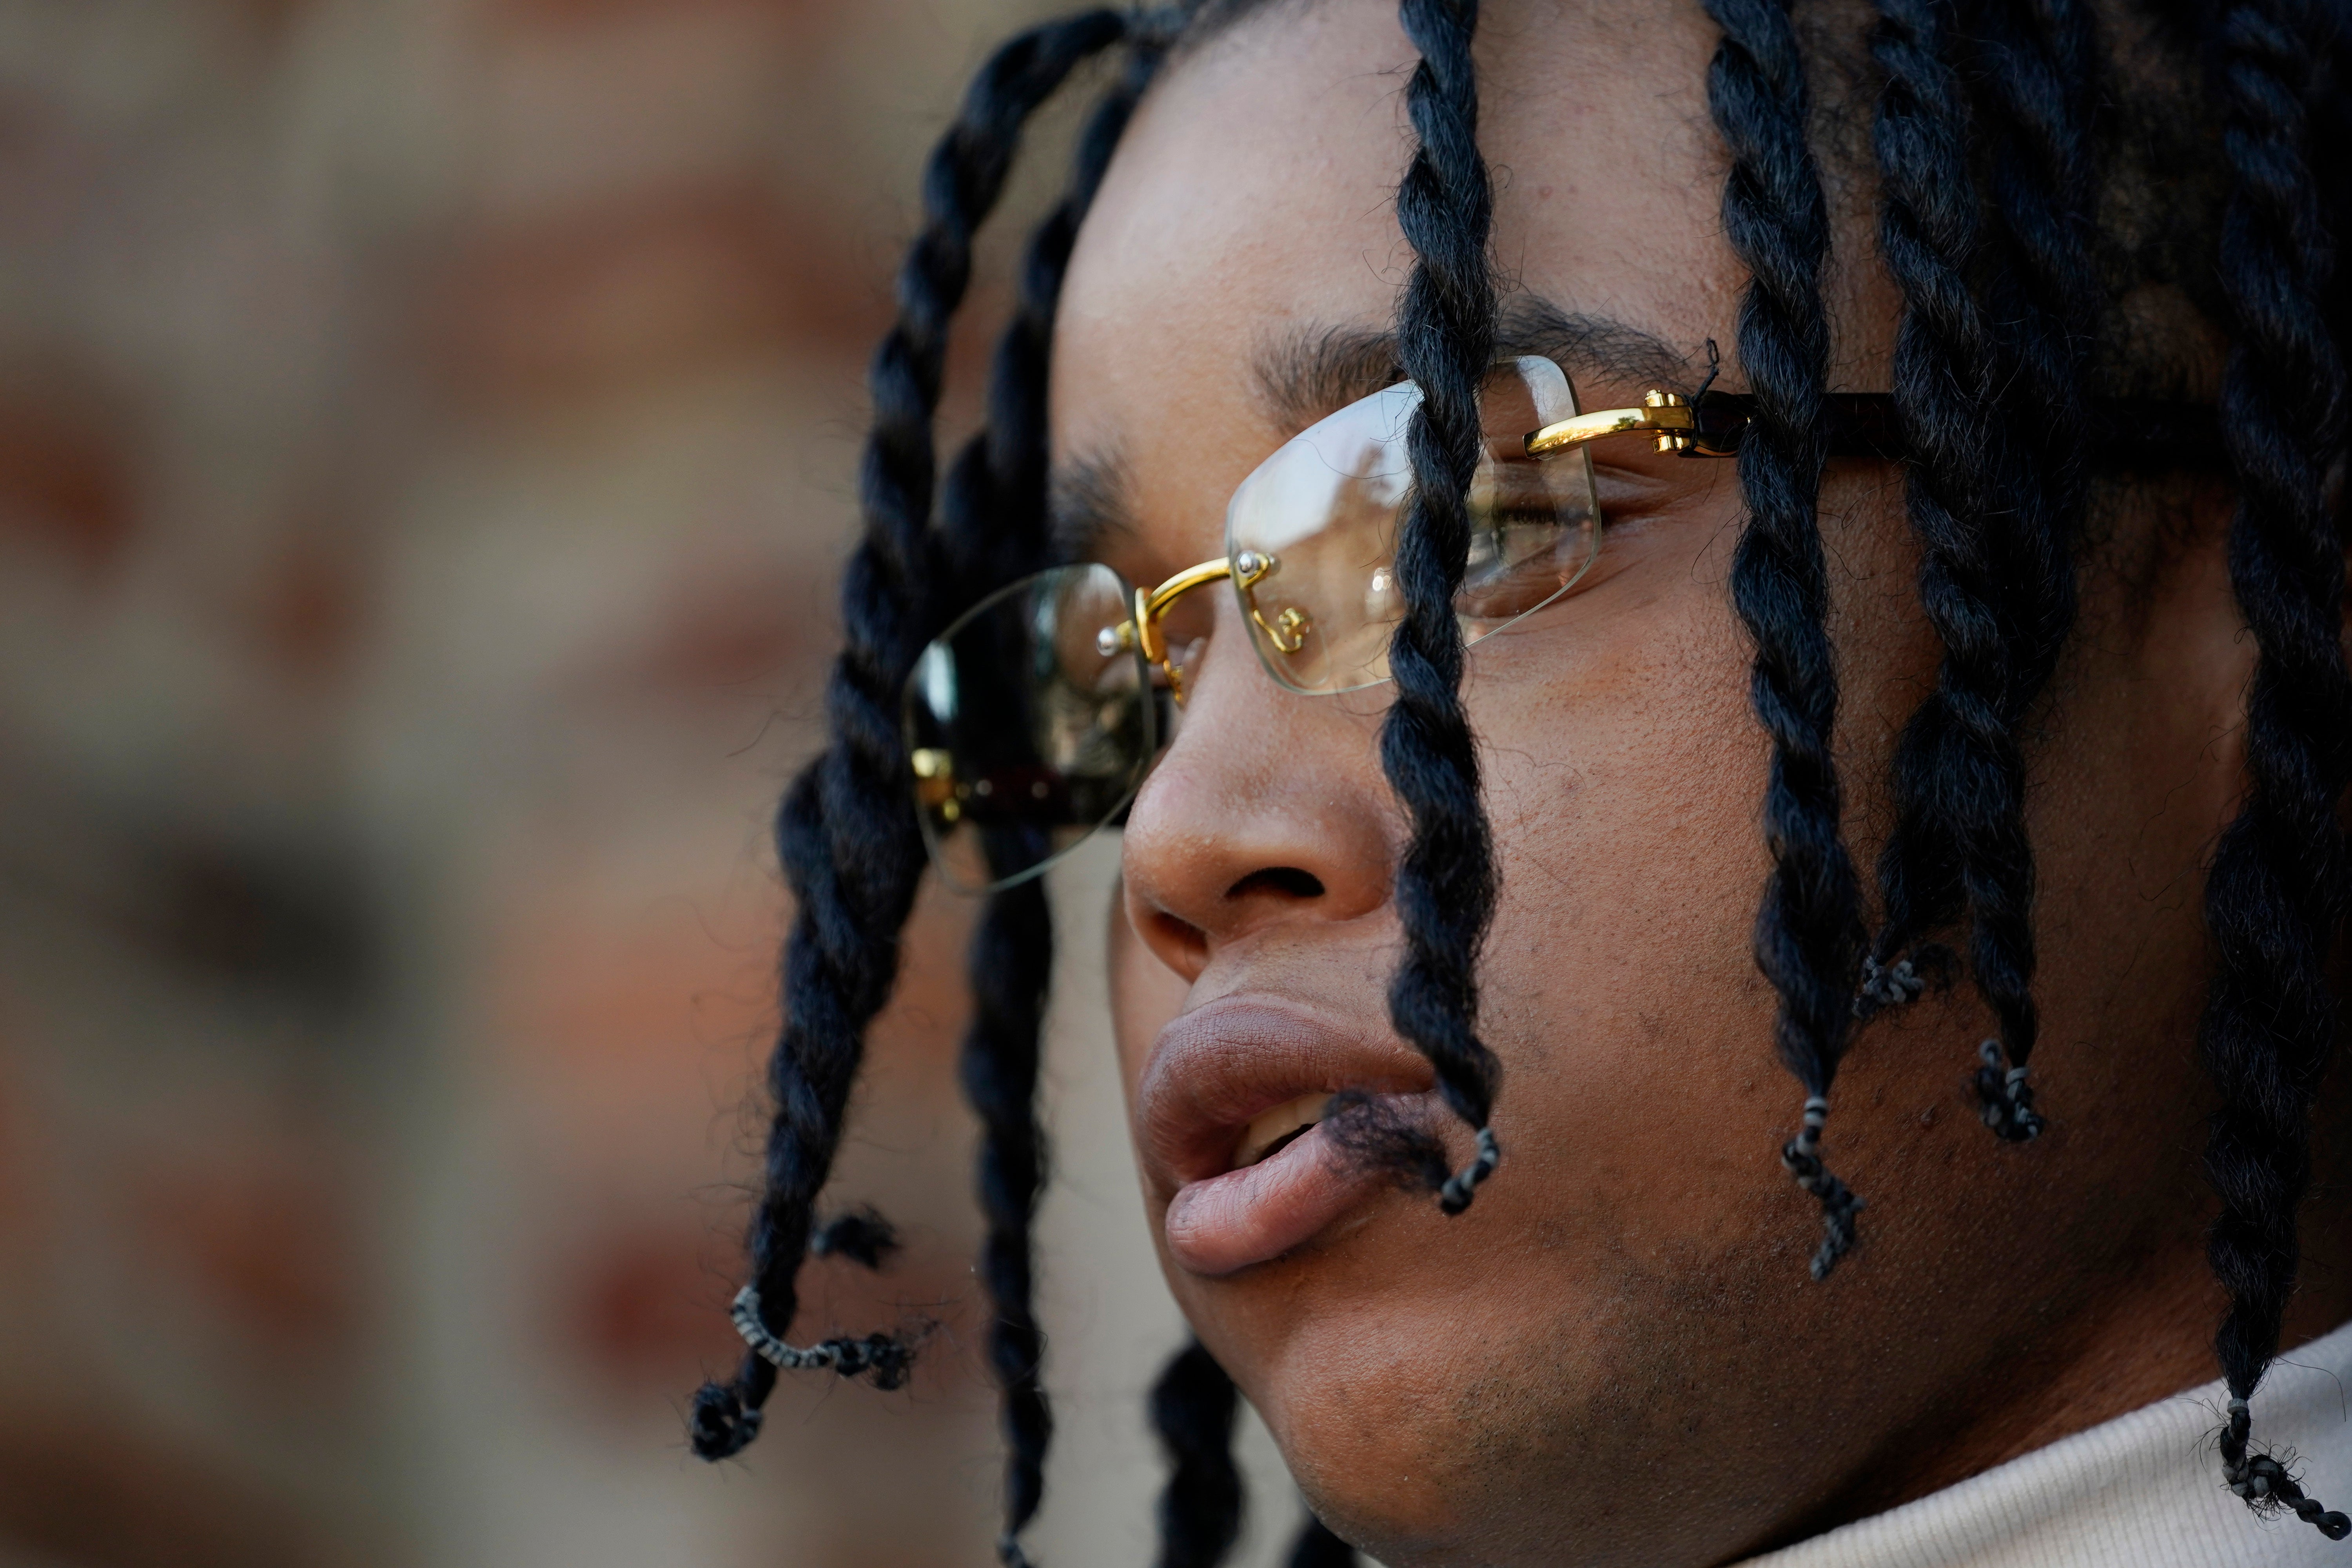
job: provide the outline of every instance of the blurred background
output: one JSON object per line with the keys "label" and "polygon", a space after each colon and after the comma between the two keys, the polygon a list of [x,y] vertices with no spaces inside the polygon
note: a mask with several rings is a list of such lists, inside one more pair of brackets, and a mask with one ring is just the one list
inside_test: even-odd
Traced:
{"label": "blurred background", "polygon": [[[813,747],[863,412],[862,371],[914,213],[918,164],[986,46],[1034,13],[1027,0],[0,0],[0,1567],[987,1563],[998,1489],[992,1400],[977,1352],[970,1121],[952,1087],[964,905],[929,899],[873,1054],[835,1194],[877,1203],[908,1231],[908,1254],[886,1276],[813,1264],[804,1328],[864,1330],[921,1311],[943,1325],[909,1391],[793,1380],[742,1462],[705,1467],[682,1444],[686,1396],[738,1352],[726,1316],[759,1129],[753,1079],[773,1026],[772,967],[788,908],[766,837],[771,803]],[[1139,1396],[1181,1331],[1150,1261],[1129,1169],[1096,963],[1114,847],[1056,873],[1066,952],[1049,1057],[1061,1172],[1045,1215],[1045,1303],[1063,1434],[1034,1549],[1047,1568],[1147,1561],[1158,1468]],[[979,289],[947,432],[970,427],[982,344],[1021,227],[1056,185],[1075,106],[1044,128]],[[1271,1559],[1297,1509],[1256,1431],[1256,1559]]]}

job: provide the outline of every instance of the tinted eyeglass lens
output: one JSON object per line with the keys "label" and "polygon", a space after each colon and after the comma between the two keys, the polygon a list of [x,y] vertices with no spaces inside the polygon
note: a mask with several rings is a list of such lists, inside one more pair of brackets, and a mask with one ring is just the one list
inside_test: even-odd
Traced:
{"label": "tinted eyeglass lens", "polygon": [[1022,580],[985,599],[924,649],[905,690],[901,712],[918,813],[935,863],[948,881],[969,891],[988,890],[1034,875],[1127,805],[1156,749],[1157,723],[1152,687],[1131,631],[1132,591],[1118,574],[1098,564],[1058,568]]}
{"label": "tinted eyeglass lens", "polygon": [[[1227,552],[1251,637],[1268,672],[1285,687],[1312,695],[1360,689],[1389,679],[1388,647],[1403,605],[1393,578],[1394,543],[1412,486],[1405,436],[1422,394],[1402,383],[1344,408],[1285,444],[1236,490],[1227,512]],[[1467,642],[1481,638],[1560,596],[1589,566],[1598,548],[1600,527],[1589,458],[1580,447],[1545,460],[1528,457],[1522,441],[1529,432],[1578,412],[1564,374],[1549,361],[1530,356],[1496,368],[1481,390],[1486,450],[1469,492],[1473,533],[1457,612]]]}

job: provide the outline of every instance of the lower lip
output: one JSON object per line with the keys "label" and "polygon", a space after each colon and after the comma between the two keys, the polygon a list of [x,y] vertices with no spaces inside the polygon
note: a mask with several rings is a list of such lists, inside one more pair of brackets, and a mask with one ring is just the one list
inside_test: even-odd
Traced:
{"label": "lower lip", "polygon": [[1343,1159],[1322,1123],[1318,1125],[1262,1162],[1184,1185],[1171,1201],[1163,1225],[1171,1257],[1188,1272],[1217,1277],[1276,1258],[1309,1240],[1385,1184],[1384,1173]]}

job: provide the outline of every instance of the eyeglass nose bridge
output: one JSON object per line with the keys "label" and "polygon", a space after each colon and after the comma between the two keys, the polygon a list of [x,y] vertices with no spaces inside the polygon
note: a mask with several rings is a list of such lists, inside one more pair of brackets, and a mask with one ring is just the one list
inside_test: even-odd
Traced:
{"label": "eyeglass nose bridge", "polygon": [[1245,591],[1277,567],[1276,557],[1258,551],[1244,551],[1232,557],[1202,563],[1177,574],[1150,590],[1135,589],[1132,620],[1097,634],[1097,646],[1105,655],[1139,646],[1144,658],[1160,668],[1168,679],[1172,699],[1180,707],[1186,701],[1182,676],[1169,649],[1160,622],[1178,599],[1198,587],[1231,579],[1243,593],[1247,614],[1283,652],[1295,652],[1302,646],[1310,624],[1303,611],[1288,609],[1273,624],[1267,624]]}
{"label": "eyeglass nose bridge", "polygon": [[1162,620],[1177,601],[1194,589],[1235,576],[1232,561],[1222,557],[1183,570],[1150,590],[1136,588],[1133,622],[1144,658],[1160,667],[1169,682],[1171,698],[1180,707],[1186,701],[1182,677],[1167,644]]}

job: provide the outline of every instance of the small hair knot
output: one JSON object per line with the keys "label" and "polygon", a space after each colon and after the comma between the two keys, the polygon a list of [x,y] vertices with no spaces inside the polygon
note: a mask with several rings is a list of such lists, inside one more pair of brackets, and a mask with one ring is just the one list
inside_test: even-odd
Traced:
{"label": "small hair knot", "polygon": [[1476,1150],[1471,1163],[1446,1181],[1440,1194],[1440,1211],[1449,1215],[1460,1215],[1471,1205],[1476,1190],[1498,1167],[1500,1157],[1499,1143],[1490,1124],[1480,1128],[1476,1135]]}
{"label": "small hair knot", "polygon": [[1879,1009],[1902,1005],[1916,999],[1927,986],[1911,958],[1906,957],[1887,965],[1874,957],[1864,957],[1862,982],[1853,1009],[1857,1018],[1866,1018]]}
{"label": "small hair knot", "polygon": [[2002,1069],[2003,1056],[2000,1040],[1988,1037],[1979,1047],[1980,1066],[1975,1079],[1985,1125],[2005,1141],[2020,1142],[2034,1140],[2043,1130],[2044,1121],[2033,1109],[2033,1093],[2027,1080],[2028,1069],[2021,1065]]}
{"label": "small hair knot", "polygon": [[2294,1455],[2290,1451],[2283,1455],[2248,1449],[2251,1415],[2247,1399],[2234,1396],[2227,1404],[2227,1424],[2219,1439],[2224,1489],[2243,1500],[2258,1516],[2272,1517],[2288,1510],[2331,1540],[2342,1540],[2352,1534],[2352,1520],[2306,1494],[2294,1468]]}
{"label": "small hair knot", "polygon": [[690,1447],[697,1457],[709,1462],[728,1458],[741,1451],[758,1436],[764,1412],[744,1406],[734,1387],[708,1382],[695,1394],[688,1425]]}
{"label": "small hair knot", "polygon": [[1805,1101],[1800,1134],[1782,1146],[1781,1161],[1800,1186],[1816,1197],[1822,1207],[1825,1237],[1809,1266],[1811,1278],[1818,1281],[1826,1279],[1839,1259],[1851,1250],[1856,1240],[1855,1216],[1864,1205],[1864,1201],[1826,1168],[1819,1155],[1820,1142],[1829,1108],[1826,1098],[1815,1095]]}
{"label": "small hair knot", "polygon": [[1858,1022],[1867,1022],[1882,1011],[1903,1006],[1918,1000],[1928,989],[1948,990],[1953,982],[1956,956],[1948,946],[1934,942],[1922,944],[1905,956],[1889,962],[1865,954],[1861,976],[1851,1007],[1852,1016]]}

